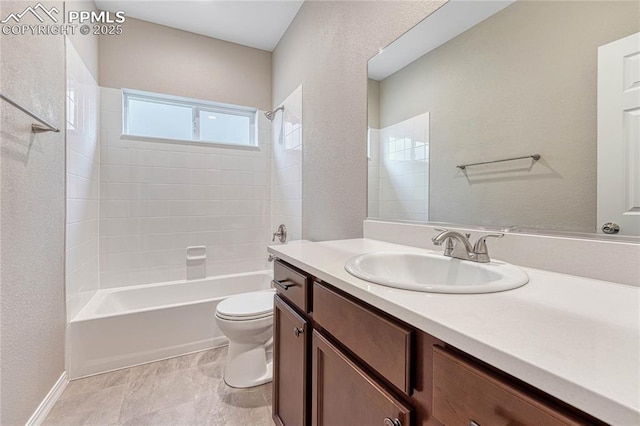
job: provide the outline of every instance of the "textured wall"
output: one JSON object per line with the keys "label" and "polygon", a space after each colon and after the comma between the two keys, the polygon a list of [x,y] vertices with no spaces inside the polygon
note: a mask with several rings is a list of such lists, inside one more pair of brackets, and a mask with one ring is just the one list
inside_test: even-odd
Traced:
{"label": "textured wall", "polygon": [[[33,119],[1,101],[1,170],[0,174],[1,206],[1,335],[1,425],[15,425],[24,424],[64,371],[64,333],[65,327],[64,272],[65,176],[65,149],[64,132],[34,135],[29,132]],[[0,90],[4,94],[36,112],[58,127],[64,130],[65,84],[65,53],[63,36],[2,36],[0,46]],[[2,1],[0,12],[2,17],[11,12],[21,12],[25,7],[25,2]],[[62,2],[43,2],[46,7],[55,6],[62,11]]]}
{"label": "textured wall", "polygon": [[[431,166],[430,221],[502,226],[519,225],[524,227],[594,232],[596,224],[596,109],[597,47],[640,30],[640,9],[637,2],[610,1],[543,2],[527,1],[516,3],[380,82],[380,120],[383,127],[427,111],[431,113]],[[529,170],[529,160],[469,168],[466,175],[454,167],[459,164],[525,155],[540,153],[543,158]]]}
{"label": "textured wall", "polygon": [[357,237],[362,235],[362,221],[366,216],[367,179],[366,140],[367,116],[367,60],[442,4],[444,2],[366,1],[307,1],[303,5],[273,53],[273,105],[277,105],[300,84],[304,84],[303,99],[304,120],[303,125],[303,239],[322,240]]}
{"label": "textured wall", "polygon": [[99,37],[99,84],[103,87],[135,89],[254,107],[264,110],[271,109],[271,53],[261,50],[203,36],[127,17],[122,35]]}

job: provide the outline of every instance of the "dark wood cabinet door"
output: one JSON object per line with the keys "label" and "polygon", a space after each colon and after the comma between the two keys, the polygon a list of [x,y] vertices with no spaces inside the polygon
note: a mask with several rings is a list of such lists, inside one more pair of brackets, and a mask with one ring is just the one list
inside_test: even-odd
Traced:
{"label": "dark wood cabinet door", "polygon": [[369,376],[338,349],[316,331],[314,331],[312,341],[312,426],[411,426],[411,410],[405,403],[395,397],[386,389]]}
{"label": "dark wood cabinet door", "polygon": [[273,402],[273,418],[277,425],[292,426],[306,426],[308,422],[308,371],[309,365],[307,361],[308,353],[308,344],[310,328],[308,322],[298,314],[280,297],[276,295],[274,310],[274,355]]}

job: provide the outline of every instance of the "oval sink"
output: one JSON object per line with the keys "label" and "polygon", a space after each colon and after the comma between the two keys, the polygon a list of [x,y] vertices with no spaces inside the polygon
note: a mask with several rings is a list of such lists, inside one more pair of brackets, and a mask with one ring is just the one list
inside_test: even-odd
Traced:
{"label": "oval sink", "polygon": [[381,285],[397,288],[427,292],[446,293],[488,293],[513,289],[525,285],[529,280],[527,273],[517,266],[498,261],[492,261],[488,263],[479,263],[451,258],[438,254],[424,254],[390,251],[383,251],[363,254],[350,259],[345,264],[346,271],[358,278]]}

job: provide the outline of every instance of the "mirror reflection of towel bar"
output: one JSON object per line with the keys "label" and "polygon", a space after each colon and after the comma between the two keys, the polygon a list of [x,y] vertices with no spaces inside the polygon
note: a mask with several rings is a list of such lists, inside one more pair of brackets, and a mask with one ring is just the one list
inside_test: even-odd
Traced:
{"label": "mirror reflection of towel bar", "polygon": [[472,163],[460,165],[455,166],[463,171],[466,167],[472,166],[488,164],[515,160],[531,158],[535,161],[537,161],[542,157],[538,154],[533,154],[531,155],[523,156],[504,159],[488,161],[484,162]]}
{"label": "mirror reflection of towel bar", "polygon": [[14,101],[8,98],[0,93],[0,98],[23,112],[31,117],[37,121],[42,124],[37,124],[35,123],[31,125],[31,129],[33,133],[40,133],[50,131],[59,132],[60,130],[35,114],[27,109],[21,106]]}

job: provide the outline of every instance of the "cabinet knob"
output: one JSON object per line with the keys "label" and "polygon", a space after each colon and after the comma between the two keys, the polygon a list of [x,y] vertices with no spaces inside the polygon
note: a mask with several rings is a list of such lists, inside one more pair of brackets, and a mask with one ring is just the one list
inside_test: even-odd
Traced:
{"label": "cabinet knob", "polygon": [[298,337],[304,332],[304,329],[302,328],[294,327],[294,334],[297,338]]}
{"label": "cabinet knob", "polygon": [[470,420],[469,426],[479,426],[481,425],[473,420]]}
{"label": "cabinet knob", "polygon": [[384,426],[402,426],[402,422],[397,418],[393,419],[389,417],[388,417],[384,419]]}

